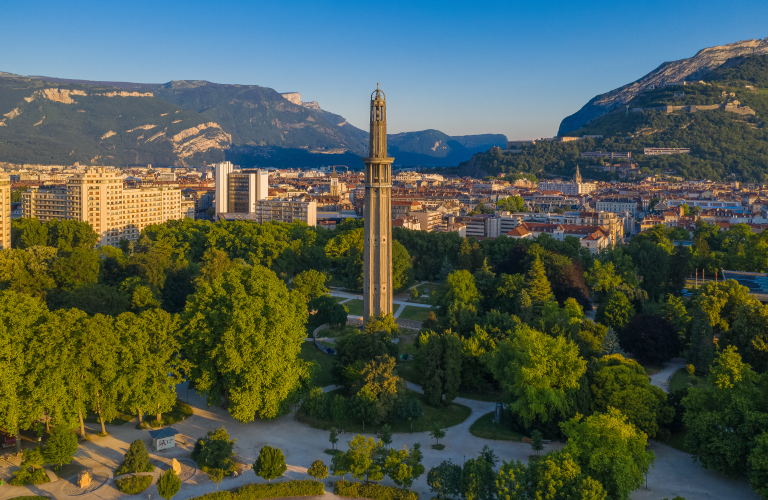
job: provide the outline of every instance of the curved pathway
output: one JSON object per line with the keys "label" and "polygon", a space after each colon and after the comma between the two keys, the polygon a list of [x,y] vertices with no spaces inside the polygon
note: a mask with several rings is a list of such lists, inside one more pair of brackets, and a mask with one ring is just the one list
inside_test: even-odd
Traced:
{"label": "curved pathway", "polygon": [[675,358],[670,361],[666,362],[663,369],[650,377],[652,384],[663,389],[665,392],[669,392],[669,384],[672,376],[681,368],[685,368],[686,364],[685,360],[681,358]]}

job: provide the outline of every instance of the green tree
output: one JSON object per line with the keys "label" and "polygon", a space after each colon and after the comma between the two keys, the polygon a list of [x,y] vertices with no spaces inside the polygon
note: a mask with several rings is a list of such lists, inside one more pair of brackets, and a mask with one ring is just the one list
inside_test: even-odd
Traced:
{"label": "green tree", "polygon": [[385,445],[389,448],[392,443],[393,439],[392,430],[390,424],[385,424],[381,430],[381,438],[380,438],[384,445]]}
{"label": "green tree", "polygon": [[657,436],[661,428],[670,423],[674,416],[674,409],[667,404],[667,394],[661,389],[652,385],[643,367],[634,360],[625,358],[620,354],[602,356],[597,362],[599,367],[591,378],[591,411],[604,413],[610,408],[616,408],[624,414],[629,422],[651,437]]}
{"label": "green tree", "polygon": [[439,440],[445,437],[446,433],[445,429],[441,428],[440,424],[436,423],[434,428],[433,429],[430,433],[430,437],[434,438],[436,441],[436,445],[439,445]]}
{"label": "green tree", "polygon": [[538,255],[537,255],[526,275],[526,286],[525,290],[533,303],[541,303],[550,301],[553,297],[550,283],[547,278],[544,266]]}
{"label": "green tree", "polygon": [[681,341],[685,339],[687,330],[691,319],[686,309],[682,298],[671,294],[670,293],[662,309],[662,316],[668,320],[673,326]]}
{"label": "green tree", "polygon": [[116,475],[127,473],[150,472],[154,469],[153,468],[150,463],[150,457],[145,447],[144,440],[138,439],[132,442],[125,454],[123,463],[119,468]]}
{"label": "green tree", "polygon": [[728,346],[715,360],[708,377],[711,389],[690,388],[682,403],[685,409],[683,421],[688,429],[685,446],[695,459],[701,462],[704,467],[716,470],[730,477],[743,477],[749,469],[748,460],[758,437],[768,425],[768,404],[763,396],[765,392],[765,380],[744,363],[733,346]]}
{"label": "green tree", "polygon": [[496,494],[495,482],[496,476],[493,470],[493,466],[481,456],[475,459],[470,458],[465,463],[462,470],[459,483],[459,489],[464,499],[469,500],[492,500]]}
{"label": "green tree", "polygon": [[120,396],[121,388],[129,384],[126,371],[120,370],[118,349],[120,345],[120,339],[114,327],[113,318],[98,314],[87,320],[84,330],[79,331],[82,335],[85,348],[81,351],[81,355],[87,357],[82,361],[87,364],[86,379],[89,392],[88,399],[91,408],[98,416],[101,426],[101,436],[106,435],[105,421],[110,421],[118,414],[120,403]]}
{"label": "green tree", "polygon": [[340,427],[342,421],[347,415],[347,403],[345,398],[337,393],[332,401],[330,408],[330,415],[332,420]]}
{"label": "green tree", "polygon": [[227,472],[236,471],[236,465],[232,459],[234,446],[237,439],[230,439],[229,435],[224,427],[219,428],[221,429],[209,430],[205,436],[197,440],[191,455],[192,459],[195,460],[203,471],[207,471],[211,469],[221,469]]}
{"label": "green tree", "polygon": [[461,333],[473,330],[480,305],[480,296],[471,273],[466,270],[455,271],[449,275],[434,298],[433,304],[437,309],[438,315],[447,327]]}
{"label": "green tree", "polygon": [[596,321],[597,321],[616,330],[620,330],[628,324],[630,320],[635,314],[634,308],[624,293],[614,291],[600,304],[596,313]]}
{"label": "green tree", "polygon": [[318,460],[313,461],[309,469],[308,470],[308,474],[316,479],[321,481],[328,476],[328,467],[324,464],[322,460],[318,459]]}
{"label": "green tree", "polygon": [[53,263],[51,268],[51,272],[59,287],[68,291],[84,285],[96,283],[99,275],[100,259],[96,251],[83,248],[76,248],[70,252],[67,252]]}
{"label": "green tree", "polygon": [[411,284],[413,280],[412,273],[412,264],[411,257],[405,247],[398,240],[392,240],[392,288],[396,291],[401,291]]}
{"label": "green tree", "polygon": [[352,399],[351,404],[354,415],[362,421],[364,431],[365,422],[367,421],[372,422],[376,417],[378,413],[377,409],[378,403],[376,396],[371,389],[367,385],[362,387]]}
{"label": "green tree", "polygon": [[711,365],[714,358],[715,350],[713,335],[709,320],[705,312],[698,308],[694,313],[693,319],[690,325],[691,344],[688,351],[687,358],[687,362],[694,365],[697,374],[703,375],[708,373]]}
{"label": "green tree", "polygon": [[398,417],[408,420],[410,424],[411,432],[412,428],[413,420],[420,419],[424,412],[422,404],[418,399],[411,397],[404,399],[397,410]]}
{"label": "green tree", "polygon": [[748,458],[749,470],[748,472],[751,488],[763,498],[768,498],[768,432],[763,432],[756,437],[754,446]]}
{"label": "green tree", "polygon": [[333,456],[331,466],[331,473],[335,476],[341,476],[343,481],[345,475],[351,472],[351,466],[349,462],[348,454],[342,454],[340,453]]}
{"label": "green tree", "polygon": [[721,334],[721,345],[732,345],[737,348],[745,362],[749,364],[758,372],[765,372],[768,368],[768,307],[757,303],[750,303],[739,308],[730,329]]}
{"label": "green tree", "polygon": [[537,429],[531,432],[531,448],[535,453],[538,457],[540,451],[543,450],[543,438],[542,434],[540,430]]}
{"label": "green tree", "polygon": [[500,469],[496,483],[496,491],[499,498],[507,498],[511,500],[526,500],[541,499],[553,500],[563,498],[578,500],[606,500],[607,493],[599,482],[583,474],[580,466],[568,453],[558,452],[550,452],[540,459],[532,462],[528,467],[520,462],[505,462]]}
{"label": "green tree", "polygon": [[269,446],[263,446],[256,461],[253,463],[252,467],[257,476],[268,480],[271,484],[271,479],[280,478],[287,469],[284,455],[280,449]]}
{"label": "green tree", "polygon": [[349,444],[349,448],[346,454],[349,466],[349,471],[353,476],[359,480],[368,479],[376,481],[383,479],[383,471],[381,465],[374,462],[374,455],[382,446],[381,442],[377,442],[372,438],[366,438],[358,433]]}
{"label": "green tree", "polygon": [[220,469],[208,469],[207,473],[210,480],[216,484],[216,490],[218,493],[218,485],[222,482],[224,475],[224,470]]}
{"label": "green tree", "polygon": [[375,358],[364,365],[361,371],[360,384],[369,389],[376,401],[376,412],[371,421],[377,423],[385,421],[395,414],[399,396],[405,389],[405,381],[397,376],[395,368],[396,362],[394,358],[384,354]]}
{"label": "green tree", "polygon": [[13,248],[22,249],[37,246],[43,247],[48,245],[48,226],[36,218],[20,218],[12,221],[11,237]]}
{"label": "green tree", "polygon": [[523,325],[517,328],[512,338],[501,341],[493,355],[489,365],[504,393],[503,397],[514,413],[520,416],[526,426],[530,426],[537,419],[547,422],[568,414],[573,404],[571,390],[579,388],[579,380],[586,370],[586,362],[579,356],[578,347],[570,341],[562,337],[554,338]]}
{"label": "green tree", "polygon": [[597,295],[602,298],[607,296],[612,291],[619,287],[624,281],[616,274],[614,264],[610,262],[604,264],[596,259],[589,271],[585,273],[585,280],[587,285],[592,293]]}
{"label": "green tree", "polygon": [[149,309],[138,314],[126,313],[116,319],[114,326],[119,338],[119,343],[123,348],[121,354],[121,368],[123,372],[122,401],[127,407],[135,409],[141,423],[145,411],[155,413],[157,421],[162,421],[162,413],[171,411],[177,399],[176,386],[184,380],[183,374],[189,372],[189,364],[182,355],[180,334],[182,330],[179,317],[168,313],[160,309]]}
{"label": "green tree", "polygon": [[78,449],[77,436],[63,425],[56,425],[46,443],[46,446],[43,452],[46,461],[50,463],[58,463],[60,469],[63,464],[68,464],[73,460],[74,456]]}
{"label": "green tree", "polygon": [[428,331],[420,334],[418,340],[419,348],[416,355],[418,367],[421,373],[422,387],[428,402],[434,406],[442,403],[445,396],[445,403],[450,403],[457,396],[461,380],[462,343],[458,336],[450,331],[440,334]]}
{"label": "green tree", "polygon": [[235,265],[229,258],[226,252],[215,248],[208,248],[205,252],[201,261],[201,266],[199,275],[196,281],[199,283],[212,283],[218,277]]}
{"label": "green tree", "polygon": [[305,298],[306,302],[310,302],[314,299],[328,294],[329,292],[325,285],[328,278],[324,273],[311,269],[306,271],[301,272],[292,280],[295,291]]}
{"label": "green tree", "polygon": [[[42,414],[42,407],[28,404],[29,400],[34,400],[33,393],[35,388],[34,365],[38,356],[45,356],[49,353],[54,354],[50,345],[40,345],[40,351],[30,350],[30,344],[34,345],[43,324],[46,320],[47,308],[39,299],[8,291],[0,292],[0,380],[0,425],[12,435],[18,436],[18,429],[29,427],[34,420]],[[17,439],[17,451],[21,452],[21,439]]]}
{"label": "green tree", "polygon": [[207,397],[208,404],[217,405],[223,400],[227,401],[230,415],[240,422],[248,422],[256,417],[273,418],[288,411],[286,399],[308,373],[307,364],[297,357],[306,332],[304,327],[307,317],[305,301],[298,293],[289,292],[281,280],[271,271],[259,266],[249,268],[235,267],[214,280],[212,284],[203,284],[189,299],[182,319],[186,341],[184,349],[191,364],[189,377],[199,391]]}
{"label": "green tree", "polygon": [[165,500],[171,500],[179,492],[182,482],[173,469],[171,468],[161,475],[157,482],[158,493]]}
{"label": "green tree", "polygon": [[446,255],[443,259],[440,269],[438,273],[434,278],[439,281],[443,281],[447,279],[450,274],[454,272],[454,268]]}
{"label": "green tree", "polygon": [[500,199],[496,204],[499,210],[511,212],[521,212],[525,211],[525,206],[523,198],[519,196],[511,196],[506,198]]}
{"label": "green tree", "polygon": [[621,499],[629,499],[629,494],[643,484],[644,478],[656,458],[652,451],[646,451],[647,436],[633,426],[619,410],[610,408],[607,413],[596,413],[583,420],[578,416],[567,422],[562,423],[561,427],[568,440],[564,451],[572,456],[583,472],[602,484],[610,498]]}
{"label": "green tree", "polygon": [[460,492],[460,481],[462,468],[449,460],[441,462],[437,467],[431,468],[427,475],[427,484],[432,492],[436,494],[439,499],[441,494],[445,498],[458,496]]}
{"label": "green tree", "polygon": [[336,449],[336,443],[339,441],[338,436],[338,430],[335,426],[331,428],[329,437],[329,441],[332,445],[332,449]]}
{"label": "green tree", "polygon": [[728,280],[719,282],[708,282],[701,286],[690,303],[690,311],[700,309],[707,315],[714,336],[728,330],[735,320],[739,309],[743,306],[757,302],[749,293],[749,289],[734,280]]}

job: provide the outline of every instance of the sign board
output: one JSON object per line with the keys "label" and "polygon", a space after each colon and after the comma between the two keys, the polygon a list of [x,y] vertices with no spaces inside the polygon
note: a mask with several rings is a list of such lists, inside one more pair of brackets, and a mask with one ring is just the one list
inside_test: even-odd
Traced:
{"label": "sign board", "polygon": [[153,439],[153,445],[156,451],[158,451],[170,448],[175,447],[175,436],[171,435],[173,436],[164,437],[164,438]]}

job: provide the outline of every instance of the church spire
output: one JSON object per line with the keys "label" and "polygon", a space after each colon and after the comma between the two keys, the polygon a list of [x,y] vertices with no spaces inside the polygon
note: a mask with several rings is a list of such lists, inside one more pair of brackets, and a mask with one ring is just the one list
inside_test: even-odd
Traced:
{"label": "church spire", "polygon": [[582,178],[579,171],[579,167],[577,164],[576,171],[576,172],[573,178],[573,181],[576,183],[580,183],[582,182]]}

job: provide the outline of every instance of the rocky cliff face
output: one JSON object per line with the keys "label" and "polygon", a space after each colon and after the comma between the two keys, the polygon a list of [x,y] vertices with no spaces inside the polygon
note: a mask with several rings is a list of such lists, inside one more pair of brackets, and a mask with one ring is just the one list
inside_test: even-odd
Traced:
{"label": "rocky cliff face", "polygon": [[670,62],[665,62],[653,71],[634,82],[609,92],[596,96],[577,112],[563,119],[559,128],[558,135],[573,131],[584,125],[593,119],[606,113],[617,106],[624,105],[646,88],[653,86],[658,86],[668,83],[686,81],[696,81],[702,78],[709,72],[719,67],[732,58],[750,55],[763,54],[768,54],[768,38],[764,39],[747,40],[721,46],[717,46],[703,49],[691,58]]}

